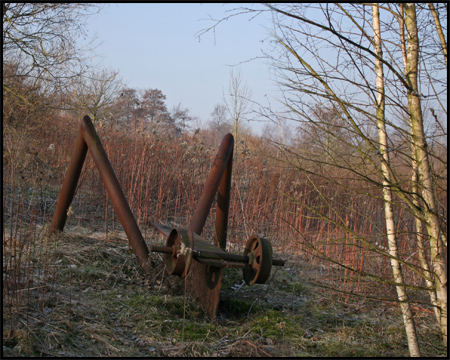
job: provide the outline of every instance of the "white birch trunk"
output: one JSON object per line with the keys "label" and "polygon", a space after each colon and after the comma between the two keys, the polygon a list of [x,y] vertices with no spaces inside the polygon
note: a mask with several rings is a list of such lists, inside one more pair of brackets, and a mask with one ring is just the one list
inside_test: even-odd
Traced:
{"label": "white birch trunk", "polygon": [[[391,178],[389,171],[389,166],[390,162],[387,150],[387,142],[385,120],[385,96],[383,66],[381,60],[377,58],[375,67],[376,71],[377,93],[377,125],[379,137],[379,143],[382,160],[381,166],[383,175],[383,196],[385,208],[386,229],[387,233],[389,252],[392,257],[390,259],[394,281],[398,284],[402,284],[396,286],[397,295],[399,299],[405,327],[410,355],[414,357],[420,357],[420,353],[413,314],[411,308],[405,287],[403,286],[404,282],[400,264],[398,260],[398,248],[395,233],[394,215],[392,205],[392,192],[390,188]],[[372,4],[374,40],[375,53],[382,59],[382,48],[380,28],[379,11],[378,4]]]}
{"label": "white birch trunk", "polygon": [[[427,260],[427,254],[425,247],[426,236],[424,231],[425,227],[423,220],[416,215],[415,219],[417,250],[419,259],[421,266],[424,271],[426,286],[430,288],[434,288],[433,275]],[[414,205],[418,208],[421,206],[419,197],[418,182],[418,170],[416,156],[416,152],[414,143],[411,138],[411,155],[412,161],[411,165],[412,169],[411,183],[412,201]],[[400,14],[400,36],[403,62],[406,75],[407,64],[407,60],[404,30],[405,26],[404,19],[404,9],[403,4],[400,4],[401,13]],[[440,323],[440,310],[438,306],[436,293],[434,289],[428,291],[438,325]]]}
{"label": "white birch trunk", "polygon": [[441,44],[442,50],[444,57],[446,65],[447,65],[447,46],[443,30],[441,26],[440,20],[438,15],[433,4],[434,3],[428,3],[429,8],[432,15],[435,23],[436,29],[438,33]]}
{"label": "white birch trunk", "polygon": [[[426,258],[425,241],[425,237],[423,221],[418,217],[416,217],[415,220],[417,247],[418,256],[421,266],[426,276],[432,280],[433,276]],[[413,159],[413,174],[411,180],[412,184],[413,202],[416,206],[420,206],[420,205],[417,193],[418,190],[417,185],[417,168],[416,163]],[[430,301],[433,307],[437,322],[440,326],[441,319],[440,311],[437,300],[437,296],[435,290],[429,290]],[[433,288],[435,285],[433,281],[425,278],[426,287]]]}
{"label": "white birch trunk", "polygon": [[417,79],[418,73],[419,42],[415,7],[415,3],[407,3],[405,6],[405,24],[408,42],[407,49],[407,59],[406,80],[410,88],[408,91],[408,101],[413,141],[415,147],[419,181],[423,198],[425,203],[423,207],[426,219],[426,224],[430,246],[434,273],[436,278],[435,280],[437,300],[440,312],[440,325],[444,344],[447,345],[447,272],[444,257],[444,247],[441,241],[441,235],[439,220],[437,213],[437,203],[433,191],[431,172],[427,149],[427,145],[424,132],[422,113]]}

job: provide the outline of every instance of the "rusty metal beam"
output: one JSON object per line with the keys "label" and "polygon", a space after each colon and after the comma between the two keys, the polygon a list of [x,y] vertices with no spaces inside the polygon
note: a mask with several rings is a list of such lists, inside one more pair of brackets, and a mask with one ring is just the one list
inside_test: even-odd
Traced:
{"label": "rusty metal beam", "polygon": [[83,135],[83,128],[80,127],[69,164],[58,199],[54,215],[49,230],[50,234],[57,231],[63,231],[64,226],[67,219],[67,212],[73,199],[77,185],[86,156],[88,148]]}
{"label": "rusty metal beam", "polygon": [[148,260],[149,251],[119,183],[117,179],[103,147],[89,116],[84,116],[82,122],[72,158],[64,182],[52,223],[49,231],[63,230],[64,225],[67,215],[67,211],[73,198],[73,196],[85,157],[87,149],[89,149],[104,184],[133,250],[137,258],[139,264],[148,274],[151,270]]}
{"label": "rusty metal beam", "polygon": [[[190,227],[192,231],[200,235],[208,215],[215,196],[231,155],[233,154],[234,139],[231,134],[227,134],[223,139],[220,146],[201,195],[193,215],[191,216]],[[231,168],[228,176],[231,176]]]}
{"label": "rusty metal beam", "polygon": [[231,147],[231,152],[228,159],[226,167],[221,179],[217,193],[216,213],[215,224],[215,237],[214,241],[216,246],[223,250],[227,249],[226,248],[227,236],[228,220],[231,186],[231,180],[233,157],[234,140],[231,136],[231,139],[223,139],[228,142],[227,149]]}
{"label": "rusty metal beam", "polygon": [[137,258],[139,265],[148,273],[151,269],[148,260],[149,254],[149,250],[145,242],[127,201],[120,185],[117,179],[103,147],[90,118],[86,115],[82,122],[86,142],[113,204],[120,221],[128,238],[130,244]]}
{"label": "rusty metal beam", "polygon": [[[232,161],[234,142],[234,137],[230,134],[226,134],[222,141],[200,198],[190,222],[190,227],[194,234],[200,235],[208,215],[215,196],[219,189],[215,227],[216,233],[215,238],[215,242],[218,247],[222,249],[226,249],[226,240],[229,204],[231,184]],[[191,266],[191,270],[187,280],[188,290],[197,301],[206,311],[211,320],[215,319],[219,301],[221,285],[224,268],[216,266],[203,264],[195,260]]]}

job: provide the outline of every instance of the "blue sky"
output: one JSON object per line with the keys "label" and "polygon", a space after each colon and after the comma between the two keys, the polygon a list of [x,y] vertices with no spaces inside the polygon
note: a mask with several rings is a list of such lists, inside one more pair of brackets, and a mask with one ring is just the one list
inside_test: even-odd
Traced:
{"label": "blue sky", "polygon": [[[242,77],[252,92],[254,101],[267,103],[266,98],[271,99],[272,104],[276,102],[277,86],[270,72],[270,63],[263,59],[248,61],[262,55],[262,49],[267,49],[269,42],[269,30],[263,27],[271,28],[271,21],[265,13],[250,21],[251,15],[245,15],[234,17],[220,24],[214,33],[210,32],[202,36],[200,43],[195,34],[215,23],[208,18],[220,19],[228,15],[227,10],[242,6],[242,4],[166,4],[144,3],[128,4],[107,4],[98,15],[91,17],[88,21],[89,34],[96,34],[98,40],[101,44],[95,51],[101,66],[119,71],[122,78],[129,87],[138,89],[153,88],[159,89],[167,96],[166,101],[169,109],[180,102],[184,108],[189,108],[192,116],[197,116],[204,122],[208,120],[215,104],[223,102],[223,91],[227,90],[230,77],[231,65],[244,64],[239,65]],[[263,125],[252,122],[255,131],[259,132]]]}

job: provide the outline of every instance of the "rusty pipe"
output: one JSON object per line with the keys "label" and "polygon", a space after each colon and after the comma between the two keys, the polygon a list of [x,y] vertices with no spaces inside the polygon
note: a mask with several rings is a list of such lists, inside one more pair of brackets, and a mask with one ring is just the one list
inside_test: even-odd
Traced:
{"label": "rusty pipe", "polygon": [[85,116],[82,121],[82,127],[85,140],[94,160],[104,184],[110,197],[117,214],[127,236],[130,244],[134,252],[141,267],[149,274],[151,270],[148,260],[149,254],[149,250],[143,238],[139,228],[133,215],[120,185],[117,179],[103,147],[89,116]]}
{"label": "rusty pipe", "polygon": [[[200,235],[204,225],[225,170],[228,161],[232,152],[234,140],[232,134],[227,134],[223,139],[216,157],[193,215],[190,222],[190,227],[193,233]],[[212,265],[208,265],[195,261],[192,265],[192,275],[188,287],[193,296],[206,310],[211,321],[216,317],[216,313],[218,306],[223,272],[223,268]],[[227,240],[222,238],[220,241]]]}
{"label": "rusty pipe", "polygon": [[[244,255],[234,254],[210,251],[198,250],[193,250],[193,256],[195,259],[202,258],[206,259],[223,260],[242,263],[249,264],[250,260],[250,256]],[[285,261],[280,259],[272,259],[272,265],[277,266],[285,266]]]}
{"label": "rusty pipe", "polygon": [[[205,185],[190,222],[190,227],[193,232],[200,235],[217,191],[229,159],[233,151],[234,139],[232,135],[229,133],[223,138],[216,157],[207,179]],[[229,174],[231,177],[231,166]]]}
{"label": "rusty pipe", "polygon": [[67,219],[67,212],[73,199],[77,185],[87,153],[88,148],[83,135],[83,127],[81,126],[77,136],[69,164],[58,199],[52,222],[49,228],[49,233],[53,233],[57,231],[63,231],[64,226]]}
{"label": "rusty pipe", "polygon": [[230,198],[231,186],[232,165],[233,159],[234,138],[231,138],[229,145],[227,145],[231,147],[231,152],[228,159],[225,170],[221,178],[217,193],[216,213],[215,224],[215,235],[214,242],[220,249],[225,250],[226,248],[227,235],[228,219]]}

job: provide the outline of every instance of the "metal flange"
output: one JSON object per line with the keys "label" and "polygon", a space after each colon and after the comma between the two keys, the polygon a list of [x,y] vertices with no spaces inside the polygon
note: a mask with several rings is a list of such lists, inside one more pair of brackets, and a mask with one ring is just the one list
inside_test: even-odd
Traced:
{"label": "metal flange", "polygon": [[183,228],[173,228],[167,239],[166,247],[172,249],[172,253],[166,253],[165,258],[165,263],[167,272],[172,275],[177,275],[181,278],[184,278],[188,274],[190,266],[192,262],[194,241],[193,243],[193,235],[191,229]]}
{"label": "metal flange", "polygon": [[243,269],[243,274],[244,280],[250,287],[256,283],[262,284],[266,282],[270,274],[272,266],[272,258],[273,256],[271,243],[268,239],[260,237],[254,234],[252,234],[246,244],[244,251],[244,255],[248,256],[249,260]]}

